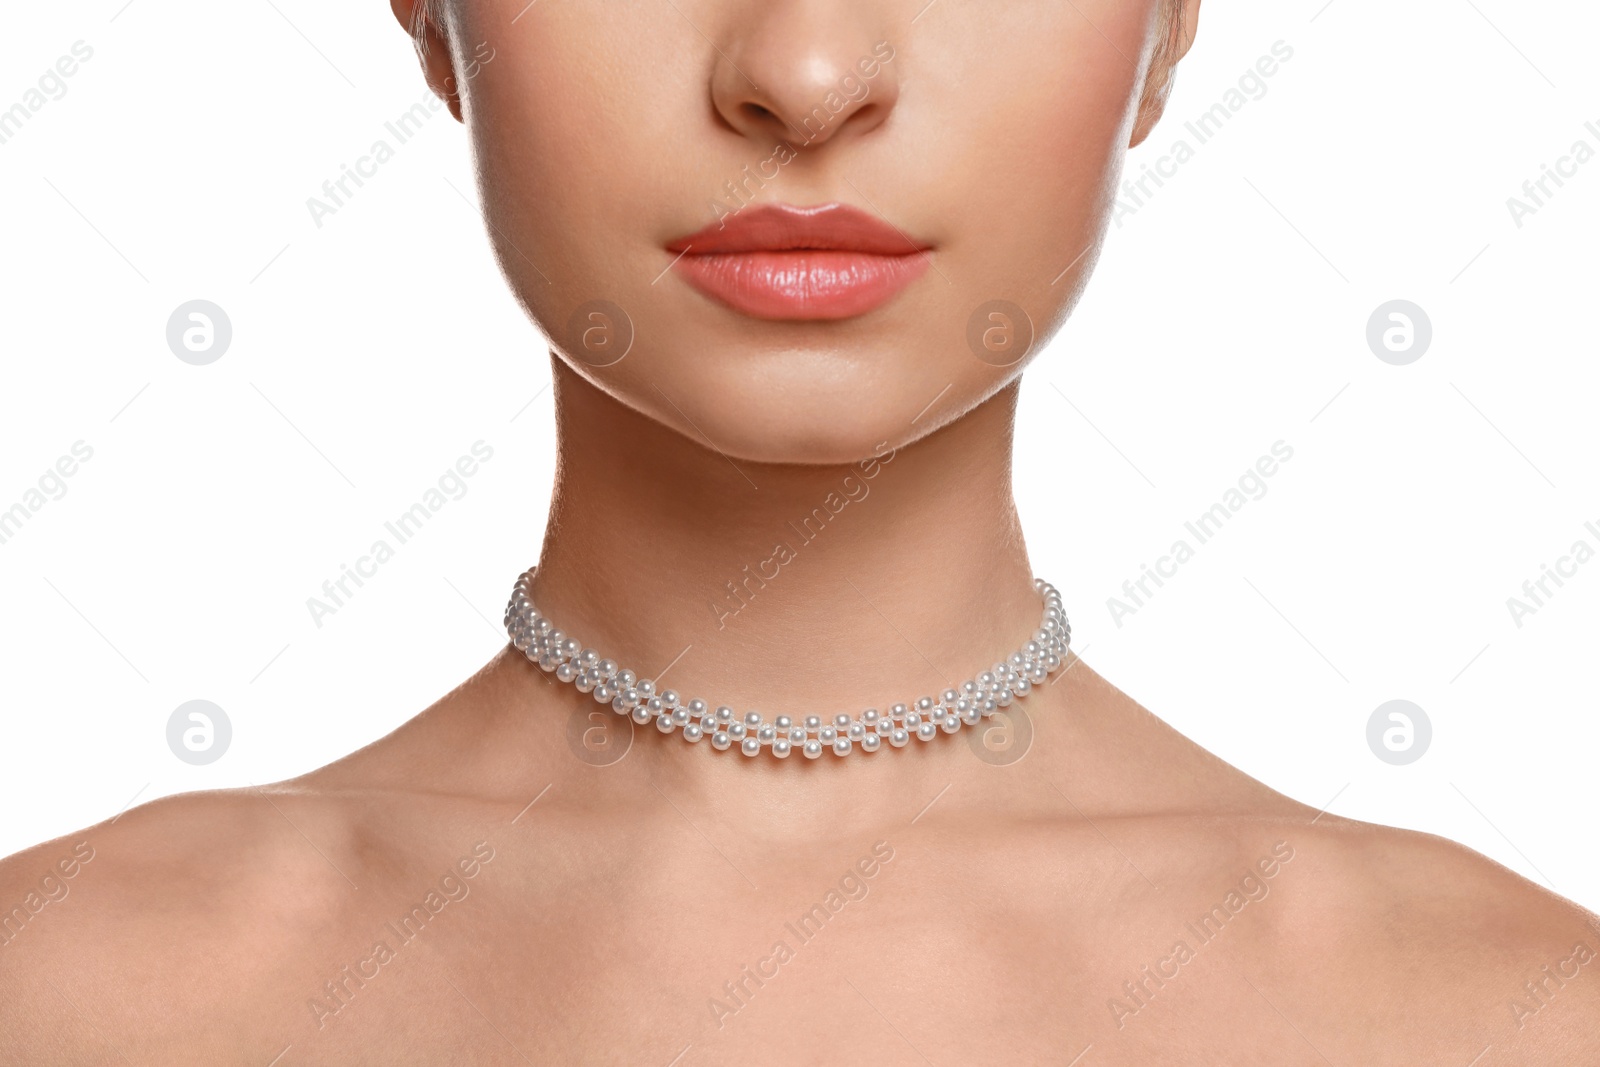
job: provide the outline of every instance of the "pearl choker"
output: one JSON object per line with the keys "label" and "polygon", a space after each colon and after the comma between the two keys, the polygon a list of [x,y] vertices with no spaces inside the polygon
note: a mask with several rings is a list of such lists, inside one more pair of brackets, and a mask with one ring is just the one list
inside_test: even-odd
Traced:
{"label": "pearl choker", "polygon": [[853,716],[842,712],[831,717],[778,715],[769,720],[756,710],[739,716],[727,706],[713,708],[701,699],[682,700],[674,690],[657,691],[657,686],[560,630],[535,610],[530,598],[533,569],[518,577],[503,619],[513,646],[544,670],[640,725],[654,724],[665,735],[676,731],[691,744],[709,736],[713,748],[723,751],[735,746],[749,758],[768,748],[773,756],[786,759],[796,748],[812,760],[828,749],[841,758],[858,748],[875,753],[885,741],[894,748],[904,747],[913,736],[923,742],[976,724],[1028,694],[1062,666],[1072,633],[1058,590],[1040,579],[1033,583],[1045,602],[1039,627],[1024,646],[983,673],[935,697],[925,695],[911,704],[895,704],[884,713],[872,708]]}

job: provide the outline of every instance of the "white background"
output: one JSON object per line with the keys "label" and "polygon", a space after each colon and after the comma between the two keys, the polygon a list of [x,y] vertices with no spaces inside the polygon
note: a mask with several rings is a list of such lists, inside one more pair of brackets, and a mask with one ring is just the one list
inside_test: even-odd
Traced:
{"label": "white background", "polygon": [[[1122,219],[1080,311],[1027,376],[1017,482],[1037,571],[1062,587],[1086,659],[1177,728],[1248,773],[1319,808],[1452,837],[1593,908],[1600,907],[1600,859],[1594,851],[1599,560],[1517,628],[1505,602],[1598,523],[1594,237],[1600,216],[1600,160],[1590,163],[1519,229],[1505,202],[1581,139],[1600,149],[1594,5],[1480,0],[1212,0],[1164,124],[1128,166],[1154,163],[1280,39],[1294,55],[1149,203]],[[0,108],[9,107],[79,39],[95,54],[0,152],[5,247],[0,272],[0,510],[12,505],[79,439],[95,455],[1,551],[0,855],[103,819],[137,798],[280,779],[313,768],[380,736],[465,678],[501,644],[498,617],[511,577],[534,560],[549,494],[553,424],[544,349],[497,275],[476,212],[464,132],[442,112],[320,230],[305,203],[426,92],[387,4],[269,0],[94,0],[13,6],[0,46]],[[480,438],[496,450],[471,483],[344,608],[316,629],[304,604]],[[1146,607],[1117,627],[1105,604],[1281,438],[1295,457]],[[219,303],[234,323],[232,349],[207,368],[179,363],[165,344],[167,316],[195,297]],[[1433,747],[1412,766],[1387,766],[1366,747],[1368,715],[1392,698],[1415,700],[1433,720]],[[167,750],[167,716],[195,697],[226,708],[235,737],[220,762],[193,768]],[[1432,317],[1433,348],[1409,367],[1381,363],[1364,339],[1373,309],[1402,297]]]}

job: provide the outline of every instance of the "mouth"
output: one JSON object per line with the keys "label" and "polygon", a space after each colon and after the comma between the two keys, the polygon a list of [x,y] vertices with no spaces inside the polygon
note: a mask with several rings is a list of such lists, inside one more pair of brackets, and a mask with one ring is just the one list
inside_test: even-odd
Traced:
{"label": "mouth", "polygon": [[674,267],[697,291],[746,315],[767,320],[840,320],[864,314],[884,305],[927,271],[931,246],[921,244],[890,225],[854,207],[835,203],[803,208],[786,205],[761,205],[665,245],[667,251],[680,255]]}

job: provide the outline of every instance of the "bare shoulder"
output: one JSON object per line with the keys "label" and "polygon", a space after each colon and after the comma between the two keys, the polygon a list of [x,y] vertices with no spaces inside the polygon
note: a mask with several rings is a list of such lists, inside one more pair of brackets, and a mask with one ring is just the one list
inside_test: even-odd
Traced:
{"label": "bare shoulder", "polygon": [[[1321,1015],[1328,1044],[1369,1063],[1388,1062],[1398,1048],[1419,1056],[1464,1053],[1462,1063],[1493,1049],[1492,1064],[1553,1062],[1585,1052],[1584,1062],[1600,1061],[1600,920],[1583,908],[1462,845],[1440,837],[1321,815],[1314,820],[1274,818],[1251,830],[1251,840],[1272,836],[1279,849],[1273,882],[1281,890],[1251,954],[1259,963],[1257,996],[1290,1019],[1299,1005],[1308,1033]],[[1267,883],[1264,864],[1255,870],[1263,886]]]}
{"label": "bare shoulder", "polygon": [[[272,986],[288,962],[301,957],[357,906],[352,877],[361,867],[362,841],[370,832],[343,802],[289,786],[186,794],[154,801],[105,822],[31,848],[0,862],[0,1034],[0,1059],[9,1062],[77,1062],[134,1052],[128,1045],[160,1019],[170,1031],[172,1004],[187,1004],[186,1019],[204,1019],[211,1010]],[[238,1051],[226,1031],[210,1031],[217,1055]]]}

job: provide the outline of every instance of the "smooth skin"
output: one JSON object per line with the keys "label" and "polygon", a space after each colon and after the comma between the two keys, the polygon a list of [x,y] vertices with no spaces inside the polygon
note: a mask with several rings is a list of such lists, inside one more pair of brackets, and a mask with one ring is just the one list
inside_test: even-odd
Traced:
{"label": "smooth skin", "polygon": [[[825,1064],[1502,1065],[1600,1062],[1600,920],[1482,857],[1438,838],[1343,820],[1281,796],[1182,738],[1079,660],[1027,701],[983,759],[963,735],[841,760],[750,760],[639,729],[508,651],[390,736],[336,763],[276,786],[165,798],[0,862],[0,954],[0,1064]],[[1124,151],[1158,120],[1169,73],[1196,34],[1199,0],[790,0],[466,0],[426,13],[424,72],[472,132],[490,235],[514,291],[552,340],[560,470],[534,591],[539,607],[589,644],[656,670],[683,692],[773,712],[868,706],[957,683],[1027,637],[1039,611],[1009,482],[1013,420],[1020,372],[975,359],[965,340],[970,311],[996,297],[1026,308],[1042,339],[1070,312],[1095,260]],[[757,323],[705,299],[675,277],[663,243],[707,224],[722,183],[762,160],[882,40],[895,58],[760,190],[760,201],[854,203],[933,245],[936,267],[885,308],[843,323]],[[574,308],[600,298],[625,310],[636,338],[622,362],[599,368],[566,329]],[[723,594],[832,493],[851,502],[740,606]]]}

